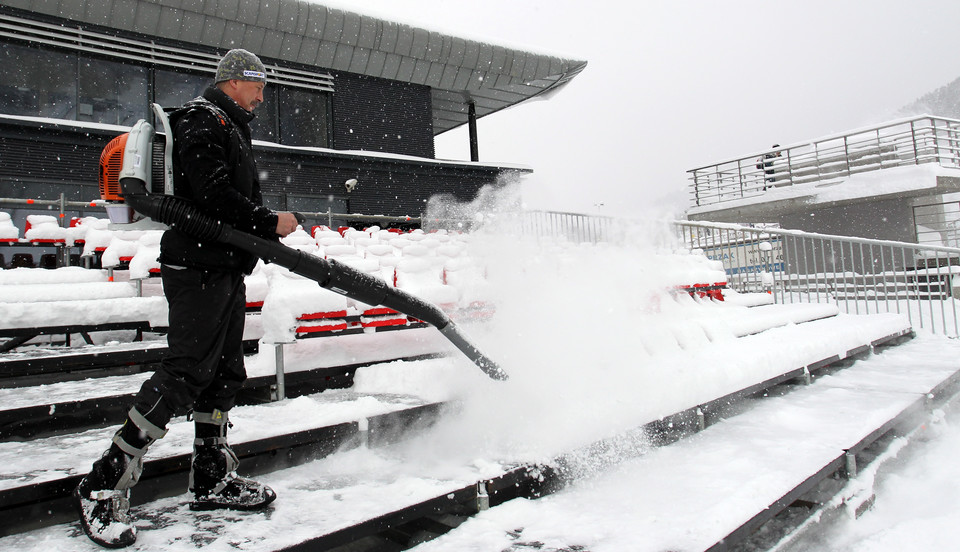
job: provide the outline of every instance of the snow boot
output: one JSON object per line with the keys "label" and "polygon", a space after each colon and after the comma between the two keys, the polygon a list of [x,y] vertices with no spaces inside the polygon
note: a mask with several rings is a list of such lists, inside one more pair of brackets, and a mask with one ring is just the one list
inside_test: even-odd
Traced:
{"label": "snow boot", "polygon": [[194,413],[196,437],[189,481],[189,490],[194,493],[194,500],[189,507],[194,510],[230,509],[237,510],[258,510],[264,508],[276,499],[276,494],[271,488],[258,482],[237,475],[236,471],[239,465],[238,457],[227,444],[226,433],[228,425],[226,413],[215,409],[212,413]]}
{"label": "snow boot", "polygon": [[90,473],[83,478],[73,493],[73,501],[80,517],[81,526],[90,539],[102,546],[109,548],[119,548],[131,545],[136,541],[136,529],[129,518],[130,490],[138,481],[143,469],[143,456],[150,444],[165,434],[165,430],[155,427],[132,409],[124,425],[117,431],[109,448],[93,465]]}

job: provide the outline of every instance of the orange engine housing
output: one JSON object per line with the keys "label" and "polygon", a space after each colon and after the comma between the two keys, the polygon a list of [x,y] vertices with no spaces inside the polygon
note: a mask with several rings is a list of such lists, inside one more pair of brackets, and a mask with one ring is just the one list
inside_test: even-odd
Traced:
{"label": "orange engine housing", "polygon": [[100,158],[99,188],[101,199],[111,201],[123,201],[119,180],[119,174],[122,168],[124,152],[129,134],[124,133],[111,140],[104,149]]}

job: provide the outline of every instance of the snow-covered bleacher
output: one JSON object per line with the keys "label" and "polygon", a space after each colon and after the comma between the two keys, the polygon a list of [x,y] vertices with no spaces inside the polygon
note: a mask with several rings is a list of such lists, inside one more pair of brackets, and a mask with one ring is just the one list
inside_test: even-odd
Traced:
{"label": "snow-covered bleacher", "polygon": [[113,282],[107,272],[76,267],[65,267],[53,270],[21,268],[0,271],[0,338],[8,338],[0,346],[0,353],[14,349],[41,335],[64,335],[69,345],[70,334],[81,334],[88,344],[93,344],[90,333],[120,330],[135,330],[137,340],[142,336],[142,332],[164,328],[167,324],[166,301],[160,296],[142,296],[131,282]]}
{"label": "snow-covered bleacher", "polygon": [[[346,264],[356,269],[379,277],[388,283],[443,308],[455,320],[468,319],[473,316],[489,316],[493,307],[486,292],[488,285],[483,264],[468,253],[469,235],[443,231],[427,232],[420,230],[404,232],[376,227],[359,230],[347,227],[335,230],[322,226],[314,226],[309,234],[302,228],[281,241],[287,245],[314,255]],[[57,218],[51,215],[28,215],[23,239],[7,213],[0,213],[0,239],[8,241],[83,246],[81,257],[97,257],[94,265],[109,270],[128,270],[124,280],[143,280],[159,274],[158,254],[161,230],[127,231],[109,229],[109,220],[95,217],[74,218],[67,227],[61,227]],[[290,293],[277,290],[273,295],[275,305],[266,309],[273,315],[286,317],[276,335],[278,339],[295,337],[295,328],[305,325],[293,322],[360,316],[363,320],[347,326],[362,328],[398,324],[402,317],[389,310],[330,297],[333,293],[323,289],[302,285],[306,280],[281,268],[265,266],[261,263],[247,281],[248,306],[253,310],[264,307],[270,294],[271,283],[293,286],[299,280],[298,293],[307,305],[311,305],[310,294],[320,303],[297,314],[277,305],[289,300]],[[706,267],[702,258],[691,256],[684,260],[676,259],[670,264],[679,275],[676,288],[699,296],[722,300],[722,289],[726,286],[724,273],[714,265],[691,280],[692,261]],[[334,331],[342,324],[321,324],[328,331]]]}
{"label": "snow-covered bleacher", "polygon": [[[286,245],[326,259],[347,265],[436,305],[458,321],[489,314],[493,307],[490,298],[484,295],[485,280],[482,265],[467,253],[467,235],[438,232],[426,233],[419,229],[405,234],[373,227],[361,231],[350,228],[331,230],[323,225],[312,228],[312,238],[303,228],[281,240]],[[345,298],[283,268],[260,263],[248,280],[267,282],[267,293],[261,298],[248,292],[248,299],[262,302],[265,341],[276,343],[290,342],[297,338],[340,332],[353,333],[379,329],[423,326],[420,322],[394,310],[376,305],[369,305]]]}
{"label": "snow-covered bleacher", "polygon": [[9,213],[4,212],[0,212],[0,242],[15,242],[19,240],[19,228],[15,226]]}
{"label": "snow-covered bleacher", "polygon": [[[509,363],[510,382],[492,383],[450,349],[438,332],[398,312],[350,300],[276,265],[260,263],[246,280],[249,327],[260,346],[245,357],[249,377],[237,407],[232,412],[234,445],[245,466],[254,466],[282,491],[274,519],[298,520],[258,542],[258,549],[275,550],[298,545],[320,549],[366,537],[429,512],[458,511],[537,493],[530,489],[546,476],[524,458],[475,456],[466,467],[441,474],[403,469],[397,484],[375,479],[380,467],[353,472],[331,487],[329,470],[349,469],[351,450],[373,448],[437,419],[455,401],[459,409],[466,389],[491,399],[492,410],[502,409],[518,394],[528,403],[533,395],[569,394],[571,379],[579,392],[613,396],[587,413],[577,408],[553,411],[550,424],[574,428],[576,419],[595,419],[612,433],[641,427],[666,443],[677,431],[702,428],[724,417],[732,403],[786,381],[808,380],[819,370],[910,334],[909,323],[901,315],[848,316],[832,305],[781,305],[768,294],[741,294],[727,288],[723,265],[694,250],[644,252],[643,262],[593,266],[586,274],[616,273],[617,293],[597,293],[590,277],[573,276],[582,288],[520,310],[509,293],[533,293],[512,282],[527,270],[537,274],[523,283],[549,287],[549,278],[605,257],[600,253],[606,245],[536,244],[534,260],[517,237],[484,241],[474,235],[447,232],[335,229],[320,226],[284,237],[285,245],[355,268],[440,306],[459,322],[486,322],[469,327],[482,336],[506,317],[513,323],[496,341],[518,340],[514,346],[494,342],[495,357]],[[62,542],[67,524],[30,533],[25,530],[74,520],[63,500],[110,436],[105,424],[122,421],[125,403],[148,374],[129,373],[45,384],[0,387],[0,464],[9,466],[0,476],[0,548],[34,550],[32,542]],[[139,278],[149,282],[157,262],[159,232],[121,234],[89,219],[84,239],[109,268],[20,269],[0,271],[0,305],[30,305],[34,326],[58,319],[46,306],[89,300],[104,308],[90,309],[90,316],[112,316],[106,306],[132,299],[156,301],[166,315],[161,292],[131,283]],[[167,516],[192,520],[181,501],[190,450],[191,421],[180,415],[171,424],[170,436],[151,449],[139,491]],[[243,520],[211,531],[191,524],[160,523],[141,532],[145,546],[175,550],[185,539],[225,545],[244,531]],[[551,366],[536,366],[544,348],[556,345],[577,369],[554,373]],[[602,350],[629,340],[629,369],[614,374]],[[333,505],[306,520],[298,512],[303,503]],[[316,469],[298,472],[295,465],[331,455],[330,463]],[[192,527],[193,536],[166,530],[171,525]],[[512,424],[501,432],[524,431]],[[581,333],[594,341],[576,343]],[[277,391],[285,376],[286,394]],[[522,262],[491,262],[496,257]],[[618,418],[626,410],[630,425]],[[624,386],[625,396],[610,386]]]}
{"label": "snow-covered bleacher", "polygon": [[[134,327],[139,331],[166,327],[165,305],[158,279],[150,279],[159,274],[159,246],[162,230],[119,230],[111,227],[108,220],[94,217],[75,218],[64,229],[53,215],[29,215],[23,239],[7,215],[0,223],[0,229],[13,240],[83,246],[82,257],[97,259],[85,265],[98,267],[87,272],[74,266],[34,273],[27,269],[0,271],[0,285],[12,286],[6,295],[0,294],[0,337],[12,338],[3,346],[6,351],[30,342],[29,336],[59,333],[81,333],[88,342],[90,332],[116,327]],[[457,323],[484,321],[495,315],[485,263],[470,251],[471,235],[456,232],[384,229],[374,226],[363,230],[314,226],[308,232],[302,228],[281,240],[285,245],[360,270],[440,307]],[[367,305],[343,297],[281,267],[260,263],[246,279],[248,313],[254,315],[246,338],[280,346],[308,337],[325,337],[424,327],[422,322],[380,305]],[[726,277],[720,265],[699,254],[684,253],[657,260],[665,280],[673,290],[695,297],[722,300]],[[35,306],[39,303],[56,304],[45,308]],[[97,285],[84,283],[93,277]],[[34,286],[23,286],[29,279]],[[3,300],[16,295],[17,300]]]}

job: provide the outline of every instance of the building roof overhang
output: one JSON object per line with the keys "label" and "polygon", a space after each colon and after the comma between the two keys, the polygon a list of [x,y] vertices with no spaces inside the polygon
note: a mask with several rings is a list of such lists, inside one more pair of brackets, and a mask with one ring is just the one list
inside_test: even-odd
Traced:
{"label": "building roof overhang", "polygon": [[267,59],[427,86],[431,88],[434,135],[468,123],[469,104],[474,102],[478,118],[559,89],[585,68],[587,62],[464,38],[351,12],[306,0],[276,0],[268,3],[257,0],[77,0],[70,2],[50,2],[46,0],[6,0],[8,6],[71,21],[221,50],[245,48]]}

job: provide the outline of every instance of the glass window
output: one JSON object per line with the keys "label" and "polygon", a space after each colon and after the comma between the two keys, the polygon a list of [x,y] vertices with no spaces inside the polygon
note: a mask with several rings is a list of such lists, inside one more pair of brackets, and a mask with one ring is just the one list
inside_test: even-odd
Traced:
{"label": "glass window", "polygon": [[144,67],[81,57],[78,76],[79,92],[77,111],[77,120],[128,126],[132,126],[138,119],[147,118],[148,70]]}
{"label": "glass window", "polygon": [[167,70],[155,69],[155,86],[154,101],[164,107],[177,107],[192,99],[201,95],[206,88],[212,84],[213,80],[212,75],[202,75],[176,72]]}
{"label": "glass window", "polygon": [[317,196],[287,194],[286,199],[286,209],[290,211],[294,211],[306,213],[325,213],[329,207],[332,213],[342,213],[346,212],[347,203],[345,199],[334,197],[333,195]]}
{"label": "glass window", "polygon": [[5,44],[0,56],[0,112],[12,115],[33,116],[72,120],[76,118],[77,84],[76,80],[77,54],[69,54],[10,44]]}
{"label": "glass window", "polygon": [[278,211],[286,210],[286,205],[285,196],[281,194],[271,193],[262,193],[263,205],[273,210]]}
{"label": "glass window", "polygon": [[286,210],[305,214],[306,222],[304,226],[309,232],[309,228],[314,225],[326,225],[334,228],[348,224],[345,220],[335,217],[328,216],[327,211],[332,215],[349,213],[347,199],[336,197],[332,195],[316,196],[288,194]]}
{"label": "glass window", "polygon": [[280,115],[281,144],[297,146],[328,147],[328,96],[323,93],[297,88],[286,88],[279,91],[280,101],[284,107]]}
{"label": "glass window", "polygon": [[[13,44],[2,43],[4,47],[0,52],[0,113],[22,116],[33,116],[130,126],[138,120],[149,116],[149,86],[151,69],[147,66]],[[258,107],[251,127],[253,139],[296,146],[328,147],[330,98],[328,94],[307,89],[269,86],[264,90],[264,103]],[[155,68],[153,72],[153,101],[165,107],[176,107],[200,95],[213,81],[210,75]]]}

